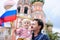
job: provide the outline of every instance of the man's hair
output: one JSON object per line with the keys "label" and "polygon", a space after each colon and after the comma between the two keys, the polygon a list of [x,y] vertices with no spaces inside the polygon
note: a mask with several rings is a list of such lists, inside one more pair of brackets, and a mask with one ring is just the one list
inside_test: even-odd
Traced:
{"label": "man's hair", "polygon": [[43,21],[40,19],[35,19],[32,21],[37,21],[39,27],[40,26],[41,26],[40,31],[43,29],[44,25]]}

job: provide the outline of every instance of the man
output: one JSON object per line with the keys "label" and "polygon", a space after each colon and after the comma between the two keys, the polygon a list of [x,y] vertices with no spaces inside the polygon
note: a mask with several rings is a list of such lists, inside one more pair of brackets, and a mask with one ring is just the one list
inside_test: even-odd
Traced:
{"label": "man", "polygon": [[41,32],[44,26],[44,22],[43,24],[42,20],[38,19],[34,19],[31,23],[31,29],[33,32],[33,33],[32,37],[33,35],[32,40],[49,40],[48,36],[42,33]]}

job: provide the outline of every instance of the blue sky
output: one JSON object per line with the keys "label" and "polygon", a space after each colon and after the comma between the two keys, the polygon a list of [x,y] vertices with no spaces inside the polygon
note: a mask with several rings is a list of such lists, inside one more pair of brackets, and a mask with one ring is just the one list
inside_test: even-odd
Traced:
{"label": "blue sky", "polygon": [[[45,0],[45,5],[44,3],[43,9],[46,15],[46,20],[50,20],[53,24],[53,31],[56,31],[54,32],[58,31],[59,33],[60,23],[60,7],[59,3],[60,5],[60,0]],[[4,7],[3,9],[4,3],[6,0],[1,1],[1,0],[0,1],[0,16],[5,12]],[[13,8],[17,6],[15,4]],[[15,1],[16,3],[16,0]]]}
{"label": "blue sky", "polygon": [[59,33],[60,25],[60,7],[59,3],[60,5],[60,0],[45,0],[45,3],[43,9],[46,15],[46,20],[51,20],[51,21],[53,24],[53,31],[56,31],[54,32],[58,31]]}

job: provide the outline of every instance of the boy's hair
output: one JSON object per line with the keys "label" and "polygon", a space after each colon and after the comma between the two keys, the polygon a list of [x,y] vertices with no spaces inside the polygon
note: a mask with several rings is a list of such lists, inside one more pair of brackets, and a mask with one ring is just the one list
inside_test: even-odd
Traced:
{"label": "boy's hair", "polygon": [[22,23],[27,21],[30,22],[32,20],[28,19],[24,19],[23,18]]}

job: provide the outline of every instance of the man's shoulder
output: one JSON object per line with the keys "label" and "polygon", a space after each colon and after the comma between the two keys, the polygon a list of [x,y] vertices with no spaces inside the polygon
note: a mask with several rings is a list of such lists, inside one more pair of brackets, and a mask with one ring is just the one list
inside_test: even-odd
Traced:
{"label": "man's shoulder", "polygon": [[43,37],[48,37],[48,35],[46,34],[41,33],[41,35],[45,36]]}
{"label": "man's shoulder", "polygon": [[49,40],[49,36],[46,34],[40,33],[39,39],[42,40]]}
{"label": "man's shoulder", "polygon": [[41,34],[43,35],[42,39],[44,39],[49,40],[49,36],[46,34]]}

